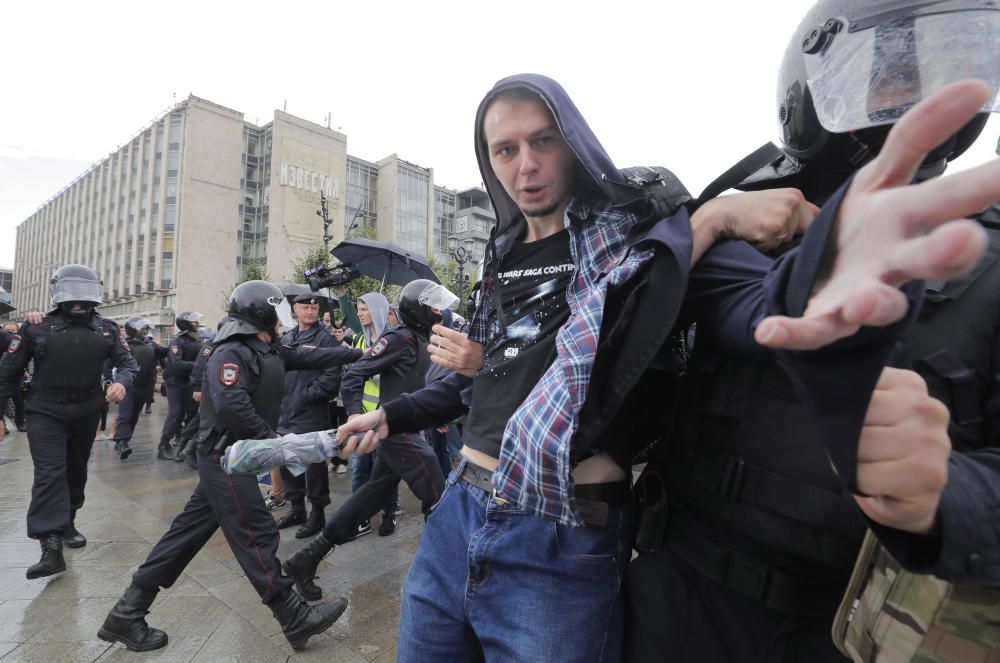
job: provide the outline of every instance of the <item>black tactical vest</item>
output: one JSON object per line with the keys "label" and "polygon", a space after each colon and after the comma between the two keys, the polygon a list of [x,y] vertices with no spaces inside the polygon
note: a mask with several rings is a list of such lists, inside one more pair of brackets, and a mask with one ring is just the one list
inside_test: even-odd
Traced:
{"label": "black tactical vest", "polygon": [[133,385],[137,387],[146,387],[150,385],[155,378],[156,360],[156,350],[154,345],[150,343],[136,341],[131,347],[132,353],[139,367],[139,370],[133,379]]}
{"label": "black tactical vest", "polygon": [[[799,404],[788,378],[777,364],[727,360],[707,339],[699,339],[687,371],[680,410],[691,414],[681,419],[668,452],[656,463],[668,483],[671,503],[682,502],[707,529],[718,533],[717,542],[744,540],[754,549],[740,552],[758,555],[772,565],[802,573],[804,568],[822,574],[850,573],[866,527],[857,507],[834,473],[805,408]],[[987,439],[983,424],[983,408],[992,386],[993,339],[1000,311],[1000,232],[989,231],[989,251],[970,276],[943,284],[928,284],[927,303],[906,337],[905,350],[898,351],[894,365],[916,369],[927,379],[930,393],[950,407],[959,435],[954,439],[957,448],[982,446]]]}
{"label": "black tactical vest", "polygon": [[104,362],[110,355],[113,340],[102,330],[96,330],[89,325],[71,324],[59,330],[51,329],[49,334],[36,339],[34,352],[35,368],[32,383],[33,389],[50,389],[80,391],[99,390]]}
{"label": "black tactical vest", "polygon": [[[254,361],[246,369],[254,372],[258,377],[256,390],[250,394],[251,402],[257,414],[268,423],[272,430],[276,430],[280,416],[285,370],[284,359],[279,352],[262,352],[253,349]],[[216,410],[209,389],[202,391],[203,395],[200,408],[199,432],[196,440],[200,442],[208,438],[215,428]],[[234,443],[238,438],[230,440]],[[217,346],[213,346],[213,353]]]}
{"label": "black tactical vest", "polygon": [[427,350],[428,341],[408,328],[400,327],[395,330],[400,338],[401,342],[414,344],[416,348],[416,360],[413,365],[405,369],[402,375],[392,371],[382,373],[380,380],[380,403],[386,403],[396,399],[405,394],[414,392],[422,388],[425,384],[425,376],[430,364],[430,359]]}

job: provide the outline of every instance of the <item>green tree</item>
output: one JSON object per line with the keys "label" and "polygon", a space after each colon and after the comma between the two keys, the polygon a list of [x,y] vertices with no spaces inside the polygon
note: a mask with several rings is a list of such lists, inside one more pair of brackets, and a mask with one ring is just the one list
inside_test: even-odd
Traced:
{"label": "green tree", "polygon": [[322,243],[316,243],[311,245],[305,254],[293,263],[293,281],[296,283],[307,283],[304,273],[311,269],[322,266],[328,267],[333,264],[334,259]]}
{"label": "green tree", "polygon": [[221,292],[222,296],[222,311],[224,315],[228,310],[230,296],[235,288],[242,283],[253,280],[259,280],[270,281],[270,277],[259,262],[254,261],[247,264],[241,277],[230,288]]}

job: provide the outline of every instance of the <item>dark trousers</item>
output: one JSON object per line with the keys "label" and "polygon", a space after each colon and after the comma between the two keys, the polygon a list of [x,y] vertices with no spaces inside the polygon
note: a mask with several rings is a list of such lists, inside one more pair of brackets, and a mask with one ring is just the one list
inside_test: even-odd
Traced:
{"label": "dark trousers", "polygon": [[50,401],[44,403],[32,402],[27,408],[27,432],[34,473],[34,477],[27,519],[27,535],[33,539],[49,533],[61,533],[69,527],[74,512],[84,505],[87,467],[100,415],[100,404],[96,400],[91,404],[63,404]]}
{"label": "dark trousers", "polygon": [[200,423],[200,403],[196,402],[196,408],[193,416],[190,417],[184,424],[181,434],[182,441],[186,443],[195,437],[199,429]]}
{"label": "dark trousers", "polygon": [[329,477],[326,462],[309,464],[304,473],[296,477],[284,467],[280,468],[284,484],[285,498],[293,502],[301,501],[307,498],[313,507],[324,508],[331,503]]}
{"label": "dark trousers", "polygon": [[432,448],[419,435],[405,434],[386,438],[378,448],[370,480],[358,490],[352,494],[327,522],[324,528],[324,537],[333,544],[343,544],[354,534],[361,523],[368,520],[385,506],[386,502],[402,479],[421,501],[423,514],[428,514],[441,496],[444,488],[444,477]]}
{"label": "dark trousers", "polygon": [[125,396],[118,406],[118,410],[113,440],[118,441],[128,441],[132,439],[137,422],[146,397],[146,387],[128,388]]}
{"label": "dark trousers", "polygon": [[625,660],[631,662],[755,662],[784,663],[843,662],[847,660],[836,649],[831,638],[832,619],[816,620],[780,614],[750,598],[710,580],[667,551],[642,554],[631,562],[626,574],[626,600],[627,604]]}
{"label": "dark trousers", "polygon": [[143,405],[150,405],[155,402],[154,397],[155,399],[156,386],[155,382],[143,388]]}
{"label": "dark trousers", "polygon": [[14,409],[14,422],[17,427],[21,427],[25,425],[25,404],[22,390],[20,389],[16,390],[11,399],[13,401]]}
{"label": "dark trousers", "polygon": [[193,389],[186,385],[180,386],[167,384],[168,412],[162,432],[162,438],[170,439],[181,434],[184,422],[195,416],[199,405],[192,397]]}
{"label": "dark trousers", "polygon": [[269,603],[292,587],[293,581],[283,575],[277,555],[279,533],[272,515],[267,512],[254,475],[227,475],[220,467],[217,455],[206,456],[199,452],[197,458],[199,482],[183,510],[173,521],[168,531],[157,543],[145,561],[134,574],[133,583],[140,588],[151,591],[172,586],[186,567],[220,526],[239,564],[264,603]]}

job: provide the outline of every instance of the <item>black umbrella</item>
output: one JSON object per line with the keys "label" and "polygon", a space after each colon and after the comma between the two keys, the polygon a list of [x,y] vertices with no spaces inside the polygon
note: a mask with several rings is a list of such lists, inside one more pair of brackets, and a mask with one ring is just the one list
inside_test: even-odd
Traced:
{"label": "black umbrella", "polygon": [[386,283],[403,286],[414,280],[424,278],[440,284],[440,280],[430,267],[424,257],[409,251],[394,243],[362,238],[344,240],[331,250],[331,254],[344,264],[364,275]]}
{"label": "black umbrella", "polygon": [[339,308],[338,300],[326,288],[313,292],[309,286],[305,284],[289,284],[281,287],[281,291],[292,306],[294,298],[301,294],[314,294],[319,300],[320,311],[319,313],[320,317],[336,308]]}

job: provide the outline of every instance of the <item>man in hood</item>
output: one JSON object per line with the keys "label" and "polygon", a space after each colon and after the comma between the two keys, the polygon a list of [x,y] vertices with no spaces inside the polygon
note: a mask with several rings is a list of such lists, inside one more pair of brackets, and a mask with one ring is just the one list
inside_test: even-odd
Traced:
{"label": "man in hood", "polygon": [[[355,337],[354,347],[363,350],[371,348],[391,326],[388,322],[390,306],[386,297],[379,292],[369,292],[357,299],[357,316],[363,331]],[[352,493],[356,493],[370,480],[374,463],[374,453],[354,455],[350,460]],[[398,488],[394,489],[383,510],[379,534],[383,536],[391,535],[395,530],[395,518],[399,508]],[[364,382],[362,401],[362,407],[366,413],[378,408],[380,396],[380,379],[378,374]],[[366,519],[359,524],[355,534],[355,538],[371,533],[372,529],[370,521]]]}
{"label": "man in hood", "polygon": [[[964,187],[945,204],[929,205],[930,191],[905,185],[927,149],[985,102],[985,92],[973,83],[954,88],[917,108],[886,150],[814,218],[800,247],[773,263],[742,242],[713,242],[728,233],[749,237],[760,218],[773,218],[772,199],[730,195],[663,219],[639,211],[645,194],[615,167],[564,90],[550,78],[525,74],[501,80],[479,105],[474,140],[481,170],[499,219],[486,254],[481,304],[471,322],[470,341],[484,345],[482,368],[460,366],[474,384],[460,462],[429,522],[403,588],[397,655],[400,661],[454,661],[474,652],[488,660],[618,660],[623,610],[619,590],[631,536],[629,471],[635,421],[615,416],[664,346],[666,335],[647,345],[631,342],[632,330],[654,327],[670,332],[685,307],[704,313],[702,333],[717,335],[733,352],[762,353],[762,346],[811,350],[850,336],[835,351],[780,354],[825,438],[857,438],[872,390],[898,330],[856,332],[864,325],[887,326],[905,317],[911,301],[897,287],[912,278],[941,278],[970,268],[982,250],[982,233],[961,221],[936,230],[934,248],[922,234],[1000,197],[997,165],[960,177]],[[440,424],[464,412],[460,391],[470,381],[457,373],[346,424],[337,431],[346,452],[371,450],[386,436]],[[807,224],[813,210],[801,199],[784,192],[781,235]],[[833,458],[852,489],[857,488],[853,464]],[[853,384],[851,392],[830,394],[829,384]],[[689,266],[698,260],[699,278],[688,281]],[[879,205],[887,195],[899,199],[887,211]],[[448,364],[448,357],[435,353],[435,363]],[[347,435],[365,431],[360,443]]]}

